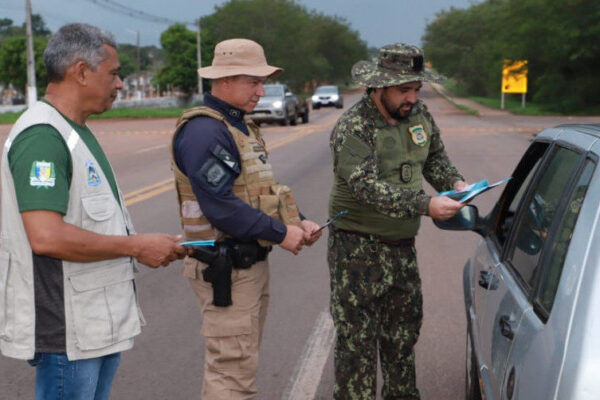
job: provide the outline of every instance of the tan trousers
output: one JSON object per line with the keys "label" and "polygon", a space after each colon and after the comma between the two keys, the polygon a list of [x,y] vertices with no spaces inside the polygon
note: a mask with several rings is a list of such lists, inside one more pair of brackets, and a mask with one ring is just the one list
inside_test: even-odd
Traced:
{"label": "tan trousers", "polygon": [[268,260],[257,263],[248,269],[234,269],[232,273],[232,305],[228,307],[217,307],[212,304],[213,293],[211,285],[203,280],[201,272],[202,266],[198,266],[195,278],[183,272],[187,276],[196,295],[203,315],[201,332],[205,339],[205,358],[202,400],[245,400],[254,399],[257,393],[255,380],[258,368],[258,354],[268,306],[269,292],[269,271]]}

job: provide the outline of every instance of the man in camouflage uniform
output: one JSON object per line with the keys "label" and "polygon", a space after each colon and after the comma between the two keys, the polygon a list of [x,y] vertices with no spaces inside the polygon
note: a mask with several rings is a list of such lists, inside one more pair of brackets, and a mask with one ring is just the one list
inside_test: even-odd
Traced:
{"label": "man in camouflage uniform", "polygon": [[423,52],[418,47],[402,44],[393,44],[381,48],[376,62],[360,61],[352,67],[353,80],[368,88],[361,100],[343,114],[333,130],[330,141],[334,162],[334,184],[330,196],[329,212],[331,217],[346,209],[349,213],[336,221],[330,232],[328,251],[331,285],[331,313],[338,333],[334,354],[336,381],[334,391],[334,399],[376,399],[377,350],[380,357],[384,382],[382,391],[383,399],[419,399],[415,376],[414,350],[422,320],[422,297],[414,241],[422,214],[441,220],[451,217],[464,205],[445,196],[429,197],[422,189],[423,177],[438,191],[464,188],[466,183],[446,155],[439,130],[426,106],[417,96],[423,81],[435,81],[442,78],[424,70]]}

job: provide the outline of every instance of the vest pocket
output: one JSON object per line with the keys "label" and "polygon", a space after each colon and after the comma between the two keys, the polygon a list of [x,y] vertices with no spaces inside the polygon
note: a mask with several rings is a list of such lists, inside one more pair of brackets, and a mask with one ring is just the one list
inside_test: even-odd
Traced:
{"label": "vest pocket", "polygon": [[82,217],[82,228],[88,230],[101,234],[111,233],[111,218],[114,214],[117,208],[114,197],[111,193],[105,193],[86,197],[82,197],[82,205],[84,211]]}
{"label": "vest pocket", "polygon": [[279,184],[270,185],[270,195],[259,195],[259,208],[268,215],[281,221],[286,224],[291,224],[298,225],[300,222],[299,215],[296,203],[290,188],[288,186]]}
{"label": "vest pocket", "polygon": [[80,350],[93,350],[109,346],[137,335],[141,330],[134,285],[134,274],[132,265],[128,262],[107,267],[94,269],[73,275],[68,278],[71,288],[70,302],[75,330],[76,344]]}
{"label": "vest pocket", "polygon": [[8,281],[10,269],[10,253],[1,250],[0,255],[0,338],[4,340],[11,340],[11,336],[9,332],[9,317],[12,313],[10,312],[9,307],[12,307],[12,291],[8,284]]}

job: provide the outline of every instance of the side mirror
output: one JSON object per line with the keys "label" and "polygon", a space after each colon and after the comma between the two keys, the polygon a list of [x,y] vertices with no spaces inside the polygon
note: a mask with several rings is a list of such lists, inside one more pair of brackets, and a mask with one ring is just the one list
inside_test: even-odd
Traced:
{"label": "side mirror", "polygon": [[445,230],[453,230],[457,231],[462,230],[468,230],[479,231],[479,220],[478,210],[476,206],[471,205],[467,205],[459,210],[455,216],[447,220],[441,221],[433,219],[434,224],[439,228]]}

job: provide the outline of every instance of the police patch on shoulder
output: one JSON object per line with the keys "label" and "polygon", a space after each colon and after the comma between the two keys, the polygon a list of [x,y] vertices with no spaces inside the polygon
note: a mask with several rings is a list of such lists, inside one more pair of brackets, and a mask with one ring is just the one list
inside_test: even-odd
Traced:
{"label": "police patch on shoulder", "polygon": [[215,163],[206,171],[205,175],[206,181],[211,185],[217,187],[227,175],[223,167],[217,163]]}
{"label": "police patch on shoulder", "polygon": [[30,173],[30,186],[41,188],[39,187],[47,188],[55,186],[55,170],[53,162],[39,161],[34,161],[31,168]]}
{"label": "police patch on shoulder", "polygon": [[415,126],[411,127],[408,128],[410,133],[413,141],[416,145],[423,147],[427,142],[427,134],[424,130],[423,126],[420,124]]}
{"label": "police patch on shoulder", "polygon": [[85,164],[87,177],[88,185],[91,186],[96,186],[100,185],[101,181],[100,177],[95,168],[94,163],[93,161],[87,161]]}

